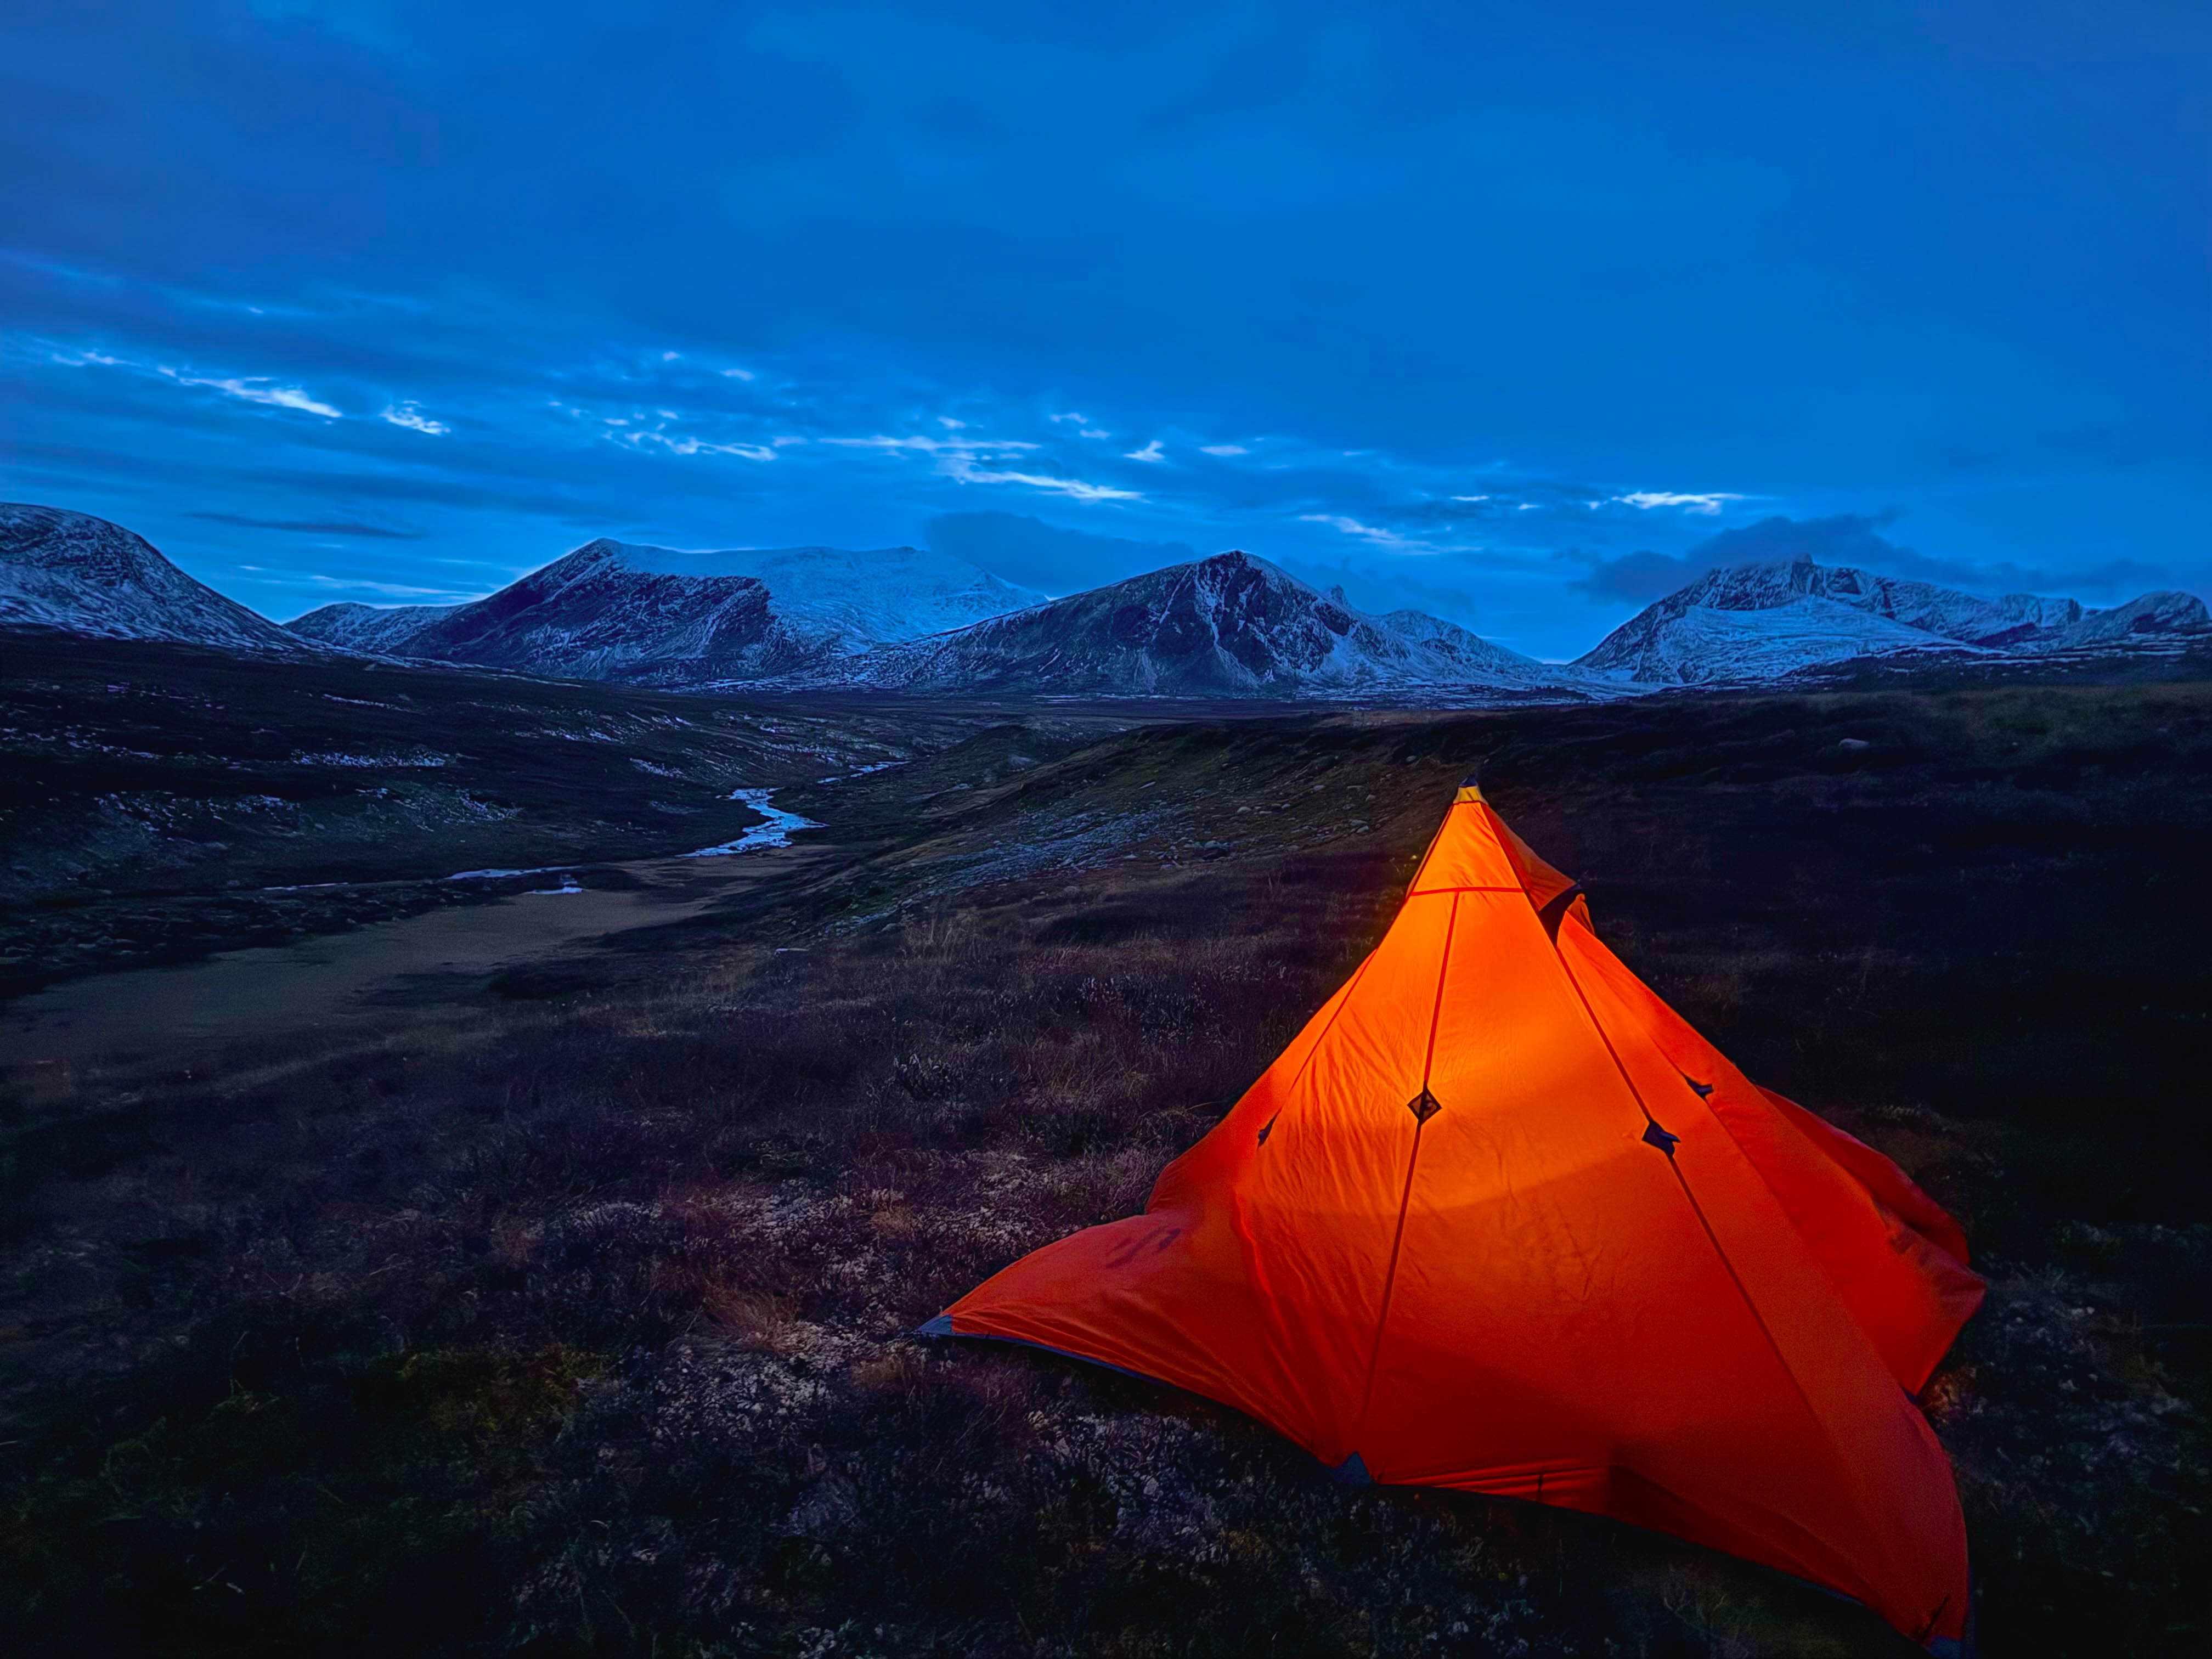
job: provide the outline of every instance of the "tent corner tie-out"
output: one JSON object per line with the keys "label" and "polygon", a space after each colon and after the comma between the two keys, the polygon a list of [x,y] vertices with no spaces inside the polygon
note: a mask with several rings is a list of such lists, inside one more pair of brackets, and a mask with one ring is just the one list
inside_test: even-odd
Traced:
{"label": "tent corner tie-out", "polygon": [[922,1335],[996,1338],[1051,1350],[1200,1394],[1256,1417],[1315,1455],[1339,1481],[1438,1486],[1598,1513],[1737,1555],[1860,1601],[1934,1653],[1957,1654],[1970,1613],[1964,1524],[1948,1462],[1913,1400],[1983,1294],[1959,1225],[1887,1158],[1790,1100],[1752,1084],[1598,941],[1581,887],[1544,862],[1496,815],[1473,780],[1460,789],[1383,939],[1215,1127],[1163,1172],[1142,1214],[1076,1233],[1014,1262],[920,1328]]}

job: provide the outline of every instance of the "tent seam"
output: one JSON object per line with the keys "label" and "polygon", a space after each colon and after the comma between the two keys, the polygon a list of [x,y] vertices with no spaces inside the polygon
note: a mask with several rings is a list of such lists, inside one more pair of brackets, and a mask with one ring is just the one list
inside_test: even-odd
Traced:
{"label": "tent seam", "polygon": [[[1779,1343],[1717,1237],[1671,1151],[1667,1154],[1670,1170],[1699,1225],[1791,1387],[1817,1431],[1821,1445],[1837,1462],[1841,1462],[1820,1409],[1813,1402]],[[1648,1125],[1658,1127],[1639,1091],[1597,1017],[1571,964],[1555,950],[1555,958]],[[1744,1156],[1731,1136],[1728,1143]]]}
{"label": "tent seam", "polygon": [[[1419,1150],[1427,1118],[1417,1116],[1415,1139],[1409,1153],[1408,1163],[1359,1409],[1355,1421],[1354,1441],[1364,1428],[1379,1367],[1380,1351],[1384,1339],[1404,1238],[1412,1186],[1417,1171]],[[1428,1093],[1456,921],[1458,897],[1455,895],[1439,961],[1438,981],[1420,1084],[1422,1094]]]}

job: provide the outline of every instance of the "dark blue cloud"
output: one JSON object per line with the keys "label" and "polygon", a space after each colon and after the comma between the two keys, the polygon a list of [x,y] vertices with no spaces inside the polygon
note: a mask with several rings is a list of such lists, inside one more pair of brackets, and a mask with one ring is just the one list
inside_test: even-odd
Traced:
{"label": "dark blue cloud", "polygon": [[1879,0],[1847,7],[1333,5],[1285,0],[1071,8],[825,0],[584,6],[569,0],[89,0],[11,12],[0,45],[0,491],[121,517],[217,586],[278,613],[325,596],[471,592],[602,531],[697,545],[915,540],[947,518],[1012,514],[1097,540],[1030,542],[1057,583],[1118,574],[1127,545],[1245,546],[1304,571],[1340,574],[1360,603],[1425,602],[1547,655],[1574,651],[1661,571],[1717,527],[1905,506],[1927,559],[1999,588],[2021,575],[2110,583],[2150,565],[2197,586],[2211,576],[2212,329],[2202,159],[2212,137],[2212,13],[2146,0],[2076,9]]}
{"label": "dark blue cloud", "polygon": [[1573,586],[1598,599],[1649,603],[1716,569],[1801,558],[1994,595],[2009,592],[2082,593],[2097,599],[2135,593],[2170,578],[2164,565],[2113,557],[2062,568],[2033,568],[2003,560],[1977,562],[1931,557],[1894,542],[1881,533],[1898,515],[1887,513],[1871,515],[1842,514],[1800,521],[1779,515],[1716,533],[1675,556],[1642,550],[1613,558],[1595,557],[1577,549],[1563,556],[1589,567]]}
{"label": "dark blue cloud", "polygon": [[421,539],[425,532],[420,530],[344,520],[293,520],[256,518],[237,514],[198,511],[190,514],[195,519],[252,528],[268,529],[305,534],[407,540]]}

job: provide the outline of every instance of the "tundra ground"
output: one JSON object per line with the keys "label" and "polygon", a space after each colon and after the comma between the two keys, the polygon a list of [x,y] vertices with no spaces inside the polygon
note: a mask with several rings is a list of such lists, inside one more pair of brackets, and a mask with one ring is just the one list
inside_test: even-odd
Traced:
{"label": "tundra ground", "polygon": [[1965,1220],[1993,1294],[1927,1395],[1968,1507],[1988,1651],[2081,1656],[2189,1652],[2205,1643],[2212,1199],[2203,1080],[2212,895],[2193,872],[2212,800],[2212,688],[2194,685],[1700,699],[1497,714],[1190,717],[1097,736],[1002,723],[902,768],[778,793],[778,803],[827,823],[817,853],[719,908],[545,967],[465,982],[340,1044],[245,1043],[185,1072],[152,1059],[17,1085],[9,1105],[0,1567],[21,1651],[164,1655],[1896,1655],[1911,1650],[1863,1611],[1731,1560],[1582,1516],[1447,1494],[1338,1488],[1275,1435],[1206,1402],[1041,1354],[905,1334],[992,1269],[1066,1231],[1136,1210],[1161,1164],[1203,1132],[1375,941],[1458,778],[1480,762],[1491,799],[1540,853],[1585,882],[1600,934],[1744,1068],[1887,1150]]}

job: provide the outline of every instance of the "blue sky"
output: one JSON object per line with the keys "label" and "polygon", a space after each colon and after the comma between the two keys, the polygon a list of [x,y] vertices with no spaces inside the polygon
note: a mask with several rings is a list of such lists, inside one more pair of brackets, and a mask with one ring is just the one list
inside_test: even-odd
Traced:
{"label": "blue sky", "polygon": [[599,533],[688,547],[933,542],[1054,592],[1238,545],[1381,608],[1415,604],[1535,654],[1571,655],[1703,560],[1715,533],[1790,518],[1796,544],[1994,591],[2026,586],[2107,604],[2148,586],[2212,585],[2212,10],[2197,0],[1448,4],[505,4],[417,0],[29,0],[0,27],[0,494],[114,517],[222,590],[279,617],[334,599],[427,602],[479,594]]}

